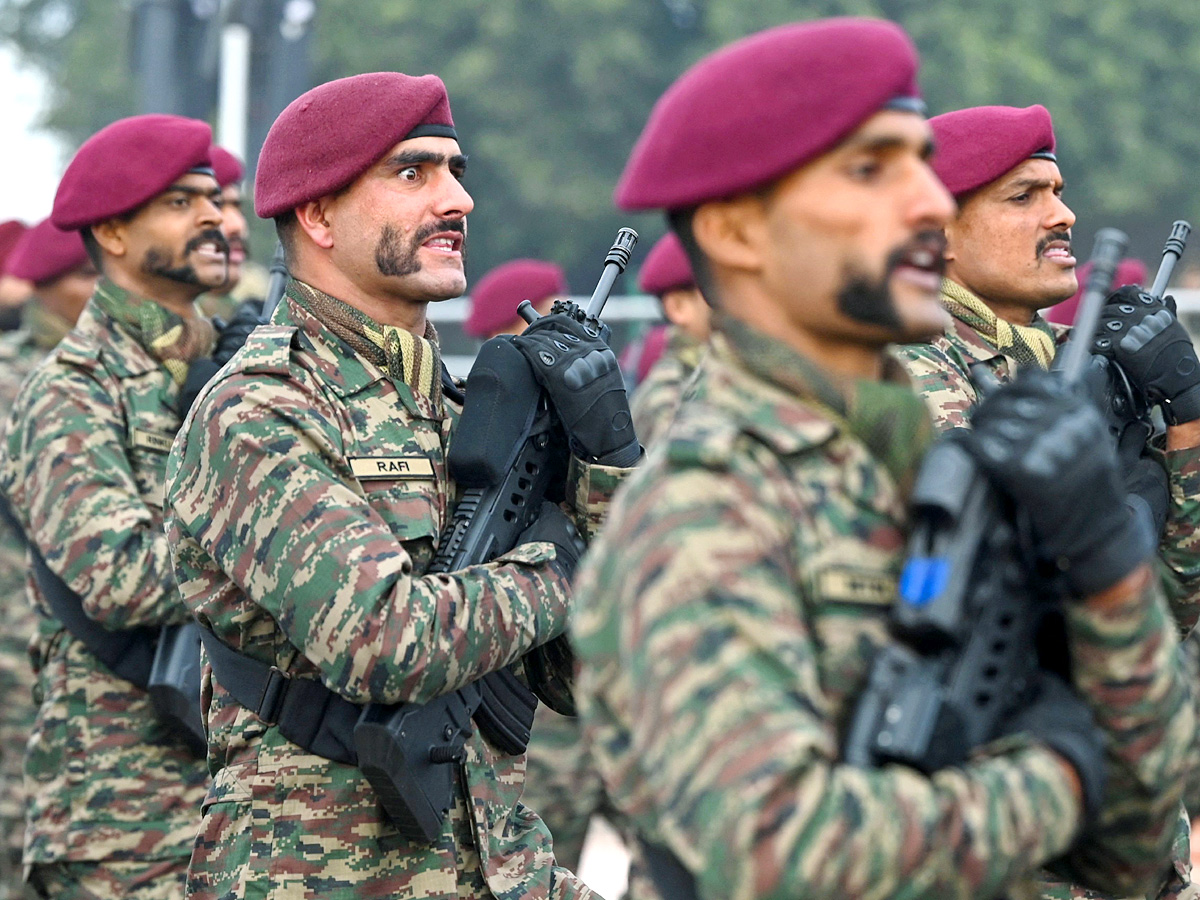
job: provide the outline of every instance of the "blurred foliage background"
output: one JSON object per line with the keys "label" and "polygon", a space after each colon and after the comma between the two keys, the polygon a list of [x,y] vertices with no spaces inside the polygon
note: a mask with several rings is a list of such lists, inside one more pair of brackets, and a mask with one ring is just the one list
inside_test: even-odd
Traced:
{"label": "blurred foliage background", "polygon": [[[478,204],[471,217],[469,275],[473,278],[512,256],[539,256],[564,264],[576,292],[590,291],[616,227],[630,223],[643,233],[642,253],[665,228],[659,217],[618,215],[611,203],[612,188],[655,99],[685,67],[716,47],[756,30],[784,22],[841,14],[881,16],[898,21],[912,34],[923,56],[922,84],[932,113],[978,104],[1046,105],[1054,116],[1068,201],[1080,218],[1075,235],[1080,256],[1087,256],[1095,229],[1112,224],[1131,233],[1133,253],[1156,263],[1172,218],[1200,218],[1200,101],[1200,3],[1158,0],[1131,3],[1061,0],[1052,6],[1030,0],[561,0],[312,0],[307,72],[311,84],[366,71],[435,72],[447,83],[462,145],[471,158],[468,185]],[[135,0],[0,0],[0,38],[16,43],[25,61],[42,69],[54,82],[53,102],[43,125],[75,145],[115,118],[140,112],[132,62]],[[271,228],[257,225],[255,256],[265,263],[270,251]],[[219,0],[185,0],[199,13],[222,7]],[[771,135],[740,135],[737,142],[770,141]]]}

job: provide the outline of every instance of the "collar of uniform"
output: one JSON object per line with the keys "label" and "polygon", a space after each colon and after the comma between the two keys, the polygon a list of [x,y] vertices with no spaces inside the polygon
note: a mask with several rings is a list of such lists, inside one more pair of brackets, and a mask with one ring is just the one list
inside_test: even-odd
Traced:
{"label": "collar of uniform", "polygon": [[430,399],[413,391],[407,384],[390,379],[384,370],[357,352],[309,309],[295,280],[291,279],[288,283],[283,301],[278,305],[272,319],[272,324],[296,326],[310,341],[327,384],[339,395],[347,398],[364,391],[382,382],[393,386],[403,406],[413,416],[434,420],[442,418]]}
{"label": "collar of uniform", "polygon": [[[781,454],[789,454],[820,445],[832,438],[837,430],[837,414],[815,398],[807,387],[802,388],[784,371],[788,368],[763,359],[761,353],[765,350],[772,360],[783,362],[784,358],[807,370],[812,368],[811,363],[781,343],[760,334],[731,318],[717,316],[711,341],[711,355],[728,374],[729,386],[739,399],[730,409],[740,430],[755,435]],[[769,390],[761,389],[765,383]]]}
{"label": "collar of uniform", "polygon": [[744,429],[767,440],[784,453],[826,440],[837,430],[853,435],[890,473],[902,491],[907,492],[934,433],[933,424],[923,401],[917,396],[901,364],[885,354],[881,380],[857,379],[834,381],[813,362],[786,345],[726,316],[714,320],[726,346],[745,372],[792,398],[792,406],[807,405],[810,415],[804,418],[787,415],[788,407],[775,399],[768,408],[755,407],[754,392],[746,391]]}
{"label": "collar of uniform", "polygon": [[72,332],[72,336],[80,338],[74,343],[90,344],[98,349],[106,368],[119,378],[132,377],[160,370],[160,364],[124,326],[100,307],[93,296],[85,306]]}

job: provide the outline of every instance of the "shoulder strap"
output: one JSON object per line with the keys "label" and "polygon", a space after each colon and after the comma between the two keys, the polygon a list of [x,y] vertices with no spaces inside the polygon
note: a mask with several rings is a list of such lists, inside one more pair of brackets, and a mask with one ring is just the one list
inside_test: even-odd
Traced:
{"label": "shoulder strap", "polygon": [[48,567],[40,551],[29,543],[34,579],[56,618],[74,637],[82,642],[89,652],[116,675],[144,690],[148,685],[159,629],[143,626],[119,630],[109,630],[87,615],[83,608],[82,598]]}
{"label": "shoulder strap", "polygon": [[331,760],[350,765],[358,765],[354,739],[354,728],[362,712],[362,707],[347,700],[313,679],[293,679],[280,669],[234,650],[207,628],[201,627],[200,635],[215,678],[239,704],[252,712],[269,725],[276,725],[283,736],[308,751]]}

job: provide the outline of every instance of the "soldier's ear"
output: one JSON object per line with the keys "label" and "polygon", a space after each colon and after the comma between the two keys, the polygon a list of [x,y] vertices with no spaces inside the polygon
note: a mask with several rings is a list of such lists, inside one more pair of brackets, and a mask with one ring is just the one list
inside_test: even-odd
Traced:
{"label": "soldier's ear", "polygon": [[695,241],[713,267],[751,271],[760,269],[762,264],[761,254],[762,240],[766,233],[765,211],[759,198],[749,195],[729,200],[702,204],[695,211],[692,218],[692,229]]}
{"label": "soldier's ear", "polygon": [[324,249],[331,249],[334,244],[333,230],[327,216],[326,203],[330,198],[324,197],[317,200],[310,201],[295,209],[296,221],[300,228],[309,238],[316,245]]}
{"label": "soldier's ear", "polygon": [[128,251],[128,246],[126,240],[126,227],[129,221],[119,218],[114,218],[89,226],[96,242],[105,253],[114,257],[123,257]]}

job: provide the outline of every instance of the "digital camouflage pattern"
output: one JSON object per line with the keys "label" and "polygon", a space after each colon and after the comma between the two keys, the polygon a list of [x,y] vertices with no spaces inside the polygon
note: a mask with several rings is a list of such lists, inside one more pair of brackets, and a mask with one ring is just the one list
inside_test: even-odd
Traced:
{"label": "digital camouflage pattern", "polygon": [[[26,592],[26,569],[24,537],[4,516],[0,516],[0,847],[8,851],[0,853],[0,897],[18,897],[22,880],[21,863],[25,824],[23,776],[23,762],[37,707],[33,698],[34,677],[28,648],[37,626],[37,617]],[[46,310],[35,296],[22,309],[22,328],[0,337],[0,422],[7,418],[25,378],[70,329],[69,323]]]}
{"label": "digital camouflage pattern", "polygon": [[[945,333],[929,343],[896,346],[893,353],[907,371],[918,393],[923,397],[939,430],[970,427],[970,414],[980,398],[968,371],[971,364],[982,363],[1001,384],[1012,379],[1020,367],[1016,359],[998,348],[952,310],[951,322]],[[1200,511],[1200,447],[1160,452],[1168,472],[1171,495],[1171,505],[1166,530],[1159,548],[1159,559],[1171,572],[1167,580],[1169,602],[1181,636],[1189,634],[1200,617]],[[1191,881],[1188,817],[1182,815],[1171,854],[1172,867],[1158,898],[1200,897],[1200,891]],[[1107,896],[1048,875],[1042,896],[1048,900],[1077,900]],[[1062,345],[1072,332],[1070,326],[1046,322],[1036,315],[1035,321],[1052,330],[1057,344]]]}
{"label": "digital camouflage pattern", "polygon": [[[1079,809],[1053,752],[1018,735],[980,749],[969,764],[926,777],[904,767],[859,770],[838,762],[847,721],[876,653],[888,640],[887,624],[906,541],[906,490],[919,458],[902,465],[900,430],[885,440],[887,420],[925,411],[906,385],[860,383],[834,388],[794,351],[727,321],[718,330],[666,441],[657,445],[616,495],[608,524],[578,575],[573,637],[580,663],[576,689],[588,740],[612,801],[633,818],[643,835],[666,846],[696,877],[701,898],[943,898],[1028,897],[1037,889],[1027,873],[1068,851],[1080,823]],[[1099,611],[1074,603],[1066,616],[1076,681],[1110,739],[1114,773],[1105,818],[1124,817],[1122,834],[1081,842],[1069,860],[1097,886],[1130,893],[1155,877],[1178,806],[1194,718],[1165,603],[1152,579],[1141,596],[1120,610]],[[874,392],[877,412],[867,419],[853,412],[861,391]],[[849,392],[842,411],[813,399]]]}
{"label": "digital camouflage pattern", "polygon": [[584,751],[581,728],[577,718],[560,715],[541,703],[536,712],[527,753],[527,766],[522,803],[538,814],[552,835],[555,858],[558,864],[573,871],[577,870],[591,816],[603,811],[603,790],[598,776]]}
{"label": "digital camouflage pattern", "polygon": [[[114,629],[181,622],[188,618],[174,584],[163,526],[162,509],[166,452],[180,422],[173,403],[179,390],[165,367],[99,301],[100,291],[108,291],[108,304],[146,304],[102,279],[74,329],[25,383],[13,408],[0,461],[0,485],[18,519],[51,568],[82,598],[87,615]],[[51,617],[44,597],[34,588],[33,597],[42,613],[34,653],[39,708],[26,759],[25,783],[30,792],[25,864],[102,861],[141,862],[172,860],[178,868],[187,863],[207,779],[204,766],[156,720],[146,693],[112,674]]]}
{"label": "digital camouflage pattern", "polygon": [[660,439],[672,420],[685,388],[701,357],[704,345],[676,326],[671,325],[664,354],[655,363],[631,396],[630,403],[635,432],[644,447],[649,447]]}
{"label": "digital camouflage pattern", "polygon": [[[198,400],[170,456],[168,530],[184,598],[198,619],[232,647],[277,666],[294,678],[317,679],[354,703],[425,702],[505,665],[566,629],[568,587],[551,565],[551,543],[523,544],[493,562],[446,575],[424,575],[454,504],[455,491],[446,474],[445,453],[460,411],[448,397],[437,403],[354,351],[313,310],[313,297],[336,302],[293,281],[270,326],[259,329]],[[231,699],[205,667],[203,694],[213,780],[189,873],[189,896],[199,898],[277,896],[293,898],[589,898],[593,894],[572,875],[554,864],[550,838],[543,823],[520,802],[525,758],[502,755],[476,732],[467,744],[454,804],[438,839],[429,845],[408,842],[384,819],[371,788],[357,769],[306,753]],[[568,497],[587,501],[577,520],[593,530],[622,471],[573,465]],[[412,477],[376,476],[381,465]]]}

